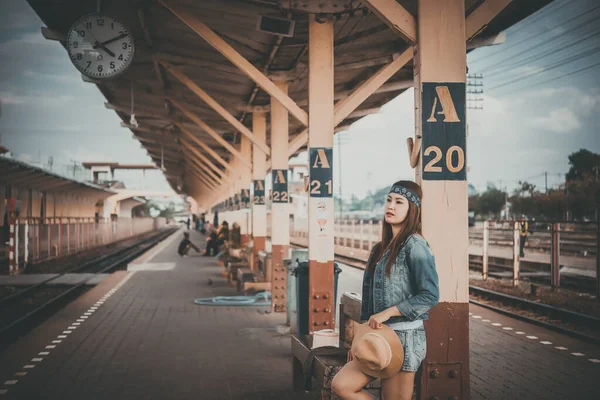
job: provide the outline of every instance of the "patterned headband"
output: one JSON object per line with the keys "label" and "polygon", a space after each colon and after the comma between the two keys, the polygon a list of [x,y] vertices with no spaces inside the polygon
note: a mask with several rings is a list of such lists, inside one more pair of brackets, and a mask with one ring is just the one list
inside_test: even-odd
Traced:
{"label": "patterned headband", "polygon": [[401,195],[405,197],[414,204],[419,207],[421,206],[421,202],[418,196],[408,189],[402,186],[398,185],[393,185],[388,194],[391,193],[395,193]]}

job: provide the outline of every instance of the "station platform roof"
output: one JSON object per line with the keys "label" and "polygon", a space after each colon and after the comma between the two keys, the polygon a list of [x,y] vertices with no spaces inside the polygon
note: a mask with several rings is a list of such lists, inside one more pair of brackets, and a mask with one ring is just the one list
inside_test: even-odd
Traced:
{"label": "station platform roof", "polygon": [[117,192],[112,190],[87,182],[72,179],[24,162],[4,156],[0,156],[0,183],[19,188],[31,189],[43,191],[54,192],[58,191],[65,192],[92,191],[99,195],[106,197],[111,196]]}
{"label": "station platform roof", "polygon": [[[190,119],[190,112],[229,144],[239,142],[239,129],[199,98],[177,75],[182,75],[198,86],[221,106],[236,121],[251,129],[251,113],[257,110],[268,111],[270,95],[182,20],[192,18],[199,21],[270,80],[284,79],[289,82],[288,95],[305,113],[308,108],[308,13],[321,3],[323,12],[334,14],[335,100],[342,99],[413,45],[393,30],[362,2],[346,0],[333,2],[306,0],[290,2],[281,0],[205,0],[200,2],[177,0],[102,2],[102,12],[120,19],[132,30],[136,49],[133,63],[125,73],[114,79],[88,81],[96,84],[107,100],[106,107],[115,111],[122,120],[122,126],[130,128],[155,163],[162,166],[167,179],[173,189],[180,193],[185,191],[194,176],[186,175],[186,161],[182,154],[182,129],[207,145],[226,161],[233,157],[217,139]],[[49,2],[45,0],[27,0],[50,30],[53,38],[63,38],[77,19],[96,10],[96,0],[65,0]],[[413,66],[411,60],[392,75],[390,79],[337,125],[339,130],[372,113],[413,85]],[[467,49],[500,33],[548,4],[552,0],[529,0],[525,1],[503,1],[509,4],[488,23],[468,37]],[[295,20],[292,37],[276,36],[257,29],[259,16],[276,16]],[[290,140],[304,130],[306,126],[290,114]],[[399,0],[399,4],[413,16],[417,16],[417,0]],[[485,2],[481,0],[465,0],[465,12],[467,17]],[[138,123],[131,126],[132,92],[134,96],[133,112]]]}

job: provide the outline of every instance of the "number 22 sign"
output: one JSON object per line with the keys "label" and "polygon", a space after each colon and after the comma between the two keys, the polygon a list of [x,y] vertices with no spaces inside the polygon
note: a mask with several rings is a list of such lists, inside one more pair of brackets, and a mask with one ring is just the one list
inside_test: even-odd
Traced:
{"label": "number 22 sign", "polygon": [[422,88],[422,160],[423,167],[422,180],[466,180],[466,114],[465,110],[466,100],[465,83],[454,83],[424,82]]}

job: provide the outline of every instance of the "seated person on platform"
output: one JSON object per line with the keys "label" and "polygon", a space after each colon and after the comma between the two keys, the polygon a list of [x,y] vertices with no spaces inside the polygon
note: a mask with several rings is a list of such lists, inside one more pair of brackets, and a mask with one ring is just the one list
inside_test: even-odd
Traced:
{"label": "seated person on platform", "polygon": [[178,249],[178,254],[182,257],[187,256],[188,252],[189,252],[190,248],[194,248],[197,252],[199,252],[199,248],[194,245],[189,239],[189,234],[188,232],[184,232],[184,238],[180,243]]}
{"label": "seated person on platform", "polygon": [[206,249],[204,256],[216,256],[219,251],[219,249],[229,238],[229,229],[227,221],[223,221],[220,227],[215,231],[213,226],[213,230],[209,233],[207,242]]}
{"label": "seated person on platform", "polygon": [[217,241],[218,240],[217,231],[213,224],[209,223],[206,226],[206,246],[205,251],[203,255],[206,256],[214,256],[218,252],[218,248]]}
{"label": "seated person on platform", "polygon": [[232,223],[232,228],[230,236],[230,248],[232,248],[237,249],[242,247],[241,244],[241,229],[240,225],[236,222]]}

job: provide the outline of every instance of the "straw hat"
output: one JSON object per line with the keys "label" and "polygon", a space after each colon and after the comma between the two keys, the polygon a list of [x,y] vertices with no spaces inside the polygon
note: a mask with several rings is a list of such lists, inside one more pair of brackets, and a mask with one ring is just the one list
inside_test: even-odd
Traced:
{"label": "straw hat", "polygon": [[360,370],[367,375],[378,378],[388,378],[397,374],[402,366],[404,358],[404,351],[400,339],[392,329],[385,325],[378,329],[373,329],[366,323],[355,326],[355,334],[352,345],[351,350],[353,357],[353,362],[357,363]]}

